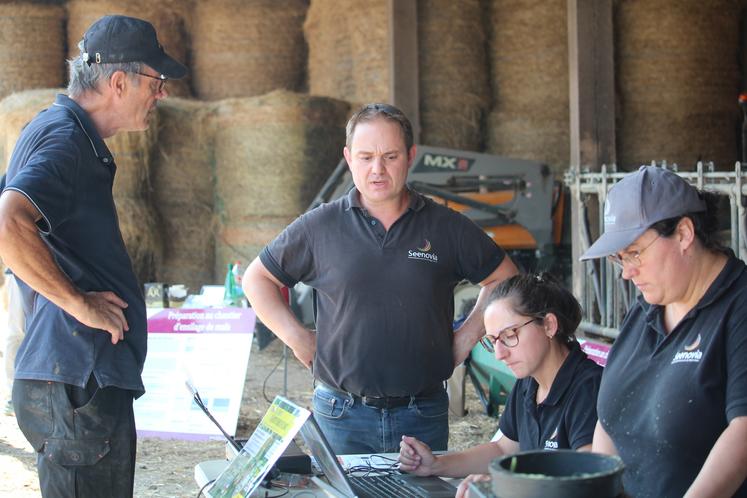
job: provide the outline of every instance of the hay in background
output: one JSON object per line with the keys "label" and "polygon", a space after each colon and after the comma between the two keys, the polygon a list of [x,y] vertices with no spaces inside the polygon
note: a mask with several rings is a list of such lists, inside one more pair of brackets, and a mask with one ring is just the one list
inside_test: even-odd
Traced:
{"label": "hay in background", "polygon": [[[188,27],[195,0],[160,0],[156,2],[145,0],[129,0],[125,2],[113,0],[69,0],[67,4],[68,18],[67,28],[68,48],[68,57],[73,58],[79,54],[78,44],[87,28],[98,19],[106,15],[120,14],[145,19],[154,25],[159,41],[169,55],[185,65],[190,71],[190,40]],[[173,80],[168,82],[166,87],[170,95],[184,97],[192,96],[189,76],[181,80]]]}
{"label": "hay in background", "polygon": [[429,145],[479,151],[483,148],[483,123],[491,102],[487,58],[485,50],[486,37],[483,23],[484,15],[481,0],[465,0],[461,2],[453,2],[449,0],[421,0],[418,4],[418,27],[420,116],[421,132],[420,142]]}
{"label": "hay in background", "polygon": [[33,4],[21,2],[0,3],[0,66],[3,72],[0,82],[0,98],[19,91],[35,88],[45,88],[61,86],[65,83],[64,48],[65,44],[64,23],[64,8],[54,5]]}
{"label": "hay in background", "polygon": [[239,261],[243,269],[257,256],[267,243],[272,240],[296,218],[292,216],[283,217],[258,216],[245,218],[244,222],[235,224],[223,224],[216,228],[216,234],[215,275],[222,281],[225,276],[228,263]]}
{"label": "hay in background", "polygon": [[127,196],[118,196],[114,198],[117,209],[120,230],[133,266],[135,274],[141,284],[153,280],[161,263],[162,244],[155,214],[152,206],[141,198],[134,198]]}
{"label": "hay in background", "polygon": [[[567,9],[566,0],[490,0],[491,31],[488,46],[494,107],[488,123],[486,149],[491,153],[538,161],[546,161],[550,158],[558,158],[549,164],[557,176],[567,169],[570,155]],[[519,133],[515,136],[508,135],[513,129],[522,128],[521,122],[542,124],[535,133]]]}
{"label": "hay in background", "polygon": [[[216,177],[215,208],[220,228],[250,226],[261,218],[292,219],[304,211],[341,158],[345,138],[344,127],[349,109],[348,103],[332,99],[277,91],[261,97],[225,100],[217,104],[215,119],[215,173]],[[219,276],[227,261],[221,259],[223,241],[219,236],[216,242],[216,266]]]}
{"label": "hay in background", "polygon": [[617,129],[618,163],[626,169],[633,169],[642,164],[663,160],[692,168],[698,160],[713,160],[719,168],[732,169],[738,157],[737,142],[739,119],[737,100],[739,92],[739,69],[740,3],[733,0],[716,0],[709,2],[684,2],[672,0],[631,0],[615,3],[614,18],[616,37],[616,74],[619,106]]}
{"label": "hay in background", "polygon": [[208,2],[197,2],[193,37],[194,85],[197,95],[204,100],[260,95],[276,89],[298,90],[302,83],[306,53],[302,31],[302,25],[307,7],[306,0],[285,0],[278,2],[271,0],[216,0]]}
{"label": "hay in background", "polygon": [[159,117],[158,141],[154,155],[152,177],[154,201],[160,220],[163,237],[163,260],[157,272],[157,281],[186,284],[193,292],[199,292],[201,285],[215,283],[214,264],[215,257],[212,207],[214,194],[211,161],[212,151],[207,119],[209,110],[205,104],[179,99],[168,99],[159,103],[158,111]]}
{"label": "hay in background", "polygon": [[150,119],[150,124],[148,130],[135,132],[121,132],[109,137],[105,141],[114,158],[117,169],[114,181],[113,191],[115,196],[143,197],[150,193],[151,188],[150,181],[151,155],[156,140],[158,115],[155,111]]}
{"label": "hay in background", "polygon": [[17,140],[24,126],[29,122],[41,111],[52,105],[57,93],[64,93],[63,89],[45,89],[29,90],[12,94],[6,97],[0,101],[0,175],[5,172]]}
{"label": "hay in background", "polygon": [[312,0],[308,18],[304,27],[309,47],[309,89],[312,94],[323,95],[352,102],[388,102],[389,90],[389,75],[388,0],[347,0],[344,4],[327,0]]}
{"label": "hay in background", "polygon": [[314,95],[327,96],[350,101],[355,100],[354,83],[352,76],[352,48],[345,24],[339,16],[346,10],[341,8],[338,0],[311,0],[306,19],[303,27],[306,41],[308,45],[308,68],[309,92]]}

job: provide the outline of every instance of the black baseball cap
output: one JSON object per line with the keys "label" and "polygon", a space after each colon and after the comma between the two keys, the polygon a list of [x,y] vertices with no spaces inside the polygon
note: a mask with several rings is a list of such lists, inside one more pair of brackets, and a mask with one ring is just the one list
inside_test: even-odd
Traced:
{"label": "black baseball cap", "polygon": [[83,37],[83,49],[82,58],[90,65],[96,63],[117,63],[138,62],[146,64],[159,73],[162,79],[179,79],[185,76],[187,72],[186,67],[168,55],[158,41],[155,29],[152,24],[144,20],[120,15],[109,15],[101,18],[92,24],[85,33]]}

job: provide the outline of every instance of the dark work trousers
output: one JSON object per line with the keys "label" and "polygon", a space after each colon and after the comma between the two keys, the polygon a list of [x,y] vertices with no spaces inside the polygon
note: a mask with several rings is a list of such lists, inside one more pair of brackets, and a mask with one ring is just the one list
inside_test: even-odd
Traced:
{"label": "dark work trousers", "polygon": [[99,388],[92,375],[85,390],[65,383],[31,380],[18,380],[14,382],[12,398],[18,424],[26,438],[37,452],[37,466],[42,496],[46,498],[119,498],[132,497],[133,493],[136,447],[136,437],[132,391],[111,387]]}

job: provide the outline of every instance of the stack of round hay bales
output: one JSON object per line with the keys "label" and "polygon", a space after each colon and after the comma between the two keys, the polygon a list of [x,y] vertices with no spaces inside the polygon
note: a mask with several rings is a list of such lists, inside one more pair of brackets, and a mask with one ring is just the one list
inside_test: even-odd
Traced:
{"label": "stack of round hay bales", "polygon": [[389,39],[388,0],[348,0],[343,4],[329,0],[312,0],[304,29],[309,48],[309,90],[311,94],[328,96],[356,103],[381,102],[389,100]]}
{"label": "stack of round hay bales", "polygon": [[163,260],[157,272],[157,281],[186,284],[193,292],[198,292],[201,285],[214,283],[214,234],[212,229],[213,219],[213,178],[211,165],[212,151],[207,119],[209,108],[202,103],[180,99],[167,99],[159,103],[158,112],[159,129],[152,174],[154,201],[160,219],[163,236]]}
{"label": "stack of round hay bales", "polygon": [[121,132],[105,140],[113,155],[117,170],[114,181],[113,194],[118,213],[120,229],[138,279],[142,283],[154,280],[162,259],[162,245],[161,234],[158,228],[157,216],[152,202],[150,177],[151,173],[151,157],[156,139],[157,127],[157,114],[153,114],[148,130],[141,132]]}
{"label": "stack of round hay bales", "polygon": [[488,120],[486,149],[491,153],[545,162],[559,175],[568,167],[570,153],[569,122],[569,93],[567,35],[567,0],[490,0],[491,31],[489,38],[489,53],[494,107]]}
{"label": "stack of round hay bales", "polygon": [[614,17],[616,36],[616,72],[619,106],[617,139],[618,161],[623,167],[632,168],[656,160],[692,167],[699,159],[712,160],[721,168],[732,169],[737,159],[739,68],[740,4],[733,0],[716,0],[708,2],[681,2],[674,0],[630,0],[615,3]]}
{"label": "stack of round hay bales", "polygon": [[303,37],[302,26],[307,8],[306,0],[216,0],[208,2],[197,2],[194,20],[193,41],[194,87],[198,96],[206,100],[259,95],[280,88],[294,90],[299,89],[303,79],[306,53]]}
{"label": "stack of round hay bales", "polygon": [[339,0],[312,0],[310,4],[303,28],[308,47],[308,68],[309,92],[314,95],[328,96],[350,101],[354,100],[354,83],[352,77],[352,49],[345,22],[340,17],[346,10],[340,6]]}
{"label": "stack of round hay bales", "polygon": [[246,264],[258,254],[262,247],[279,233],[287,224],[304,211],[341,157],[345,139],[344,128],[349,107],[347,103],[333,99],[277,91],[260,97],[226,100],[217,104],[215,118],[215,209],[218,220],[216,244],[216,275],[224,275],[227,263],[238,260]]}
{"label": "stack of round hay bales", "polygon": [[0,3],[0,65],[3,69],[3,74],[0,78],[0,98],[25,89],[57,87],[65,83],[65,61],[64,10],[61,6],[46,4],[33,4],[20,2]]}
{"label": "stack of round hay bales", "polygon": [[421,0],[418,4],[418,27],[420,115],[421,133],[420,142],[429,145],[480,151],[483,147],[483,122],[489,108],[491,99],[485,47],[486,37],[483,21],[484,17],[481,0],[466,0],[458,3],[447,0]]}
{"label": "stack of round hay bales", "polygon": [[[69,0],[67,4],[68,16],[67,32],[69,57],[76,57],[79,53],[78,44],[87,28],[98,19],[106,15],[119,14],[142,18],[152,23],[156,29],[159,41],[166,51],[172,56],[189,67],[189,57],[190,41],[188,30],[194,0],[163,0],[156,2],[145,0],[129,0],[125,2],[114,0]],[[187,97],[191,95],[189,77],[181,80],[171,81],[167,84],[168,93],[175,96]]]}
{"label": "stack of round hay bales", "polygon": [[[143,282],[153,279],[161,252],[159,234],[149,196],[149,177],[150,151],[154,142],[153,131],[134,133],[120,133],[106,140],[107,144],[114,155],[117,170],[114,186],[114,196],[117,207],[121,231],[138,278]],[[7,97],[0,102],[0,126],[3,168],[7,163],[23,126],[42,110],[50,106],[61,89],[42,89],[17,93]],[[155,123],[151,123],[151,130],[155,129]]]}

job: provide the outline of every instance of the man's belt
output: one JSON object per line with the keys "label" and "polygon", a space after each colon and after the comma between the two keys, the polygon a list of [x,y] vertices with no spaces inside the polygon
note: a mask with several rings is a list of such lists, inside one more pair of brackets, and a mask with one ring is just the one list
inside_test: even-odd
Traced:
{"label": "man's belt", "polygon": [[431,397],[443,391],[444,387],[442,382],[415,395],[391,397],[385,396],[362,396],[332,387],[325,383],[318,381],[325,389],[343,396],[347,395],[366,406],[378,409],[391,409],[406,406],[410,403],[412,399],[421,399]]}

